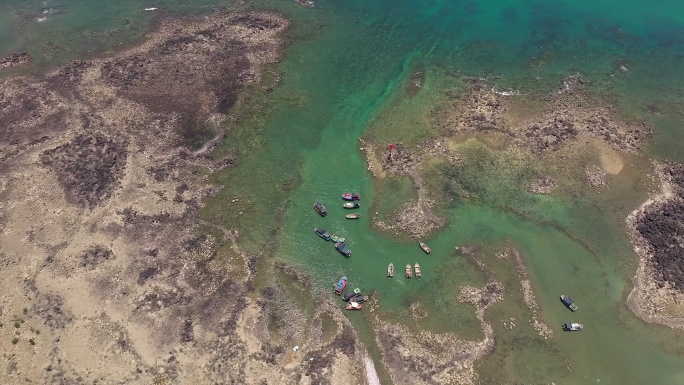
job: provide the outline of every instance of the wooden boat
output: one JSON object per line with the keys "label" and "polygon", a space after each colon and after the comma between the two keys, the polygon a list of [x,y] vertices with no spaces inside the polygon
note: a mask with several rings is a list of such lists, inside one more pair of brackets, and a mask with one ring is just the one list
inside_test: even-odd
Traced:
{"label": "wooden boat", "polygon": [[418,263],[415,263],[414,272],[415,270],[415,275],[417,278],[421,278],[422,276],[420,266]]}
{"label": "wooden boat", "polygon": [[343,276],[344,277],[341,277],[337,284],[335,289],[335,293],[338,295],[341,295],[343,291],[346,286],[347,282],[347,278]]}
{"label": "wooden boat", "polygon": [[419,244],[421,248],[425,253],[429,254],[431,253],[431,249],[424,243],[423,242],[419,242]]}
{"label": "wooden boat", "polygon": [[344,208],[348,209],[352,209],[359,208],[360,206],[359,201],[355,200],[351,202],[345,202],[343,205]]}
{"label": "wooden boat", "polygon": [[347,214],[346,217],[348,219],[358,219],[360,218],[360,214],[356,213],[352,214]]}
{"label": "wooden boat", "polygon": [[350,301],[345,305],[346,310],[360,310],[364,307],[362,305],[356,302],[352,302]]}
{"label": "wooden boat", "polygon": [[357,192],[354,192],[350,193],[344,193],[342,196],[343,199],[349,201],[358,200],[356,201],[360,200],[360,194]]}
{"label": "wooden boat", "polygon": [[406,267],[406,276],[409,280],[412,276],[412,269],[410,264],[407,264]]}
{"label": "wooden boat", "polygon": [[387,275],[389,278],[393,278],[394,274],[394,267],[393,263],[390,263],[388,266]]}
{"label": "wooden boat", "polygon": [[579,331],[583,329],[583,325],[579,323],[574,323],[570,322],[572,323],[566,323],[562,325],[564,331]]}
{"label": "wooden boat", "polygon": [[336,243],[339,242],[339,237],[335,235],[330,235],[330,238],[329,239]]}
{"label": "wooden boat", "polygon": [[577,306],[574,302],[570,297],[565,295],[561,295],[560,298],[561,302],[572,311],[576,311],[577,310]]}
{"label": "wooden boat", "polygon": [[315,202],[314,207],[317,212],[322,216],[326,216],[327,215],[327,211],[325,207],[319,202]]}

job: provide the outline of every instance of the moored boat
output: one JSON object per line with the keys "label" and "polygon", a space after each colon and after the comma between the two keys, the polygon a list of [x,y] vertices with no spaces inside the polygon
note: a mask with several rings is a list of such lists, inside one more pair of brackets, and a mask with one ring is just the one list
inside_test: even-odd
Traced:
{"label": "moored boat", "polygon": [[350,302],[345,305],[346,310],[361,310],[363,306],[360,304],[356,302]]}
{"label": "moored boat", "polygon": [[352,291],[348,292],[343,295],[343,299],[346,301],[348,301],[353,299],[356,297],[361,295],[361,290],[358,288],[356,288]]}
{"label": "moored boat", "polygon": [[346,217],[348,219],[358,219],[360,218],[360,214],[356,213],[352,214],[347,214]]}
{"label": "moored boat", "polygon": [[576,311],[577,310],[577,306],[574,302],[570,297],[565,295],[561,295],[560,298],[561,302],[572,311]]}
{"label": "moored boat", "polygon": [[315,202],[314,207],[317,212],[322,216],[326,216],[327,215],[327,211],[325,207],[319,202]]}
{"label": "moored boat", "polygon": [[367,295],[362,295],[360,294],[352,299],[353,302],[362,303],[366,302],[369,298]]}
{"label": "moored boat", "polygon": [[429,254],[431,253],[431,249],[424,243],[423,242],[419,242],[419,244],[421,248],[425,253]]}
{"label": "moored boat", "polygon": [[322,238],[327,241],[331,240],[331,236],[325,229],[321,228],[315,228],[315,233]]}
{"label": "moored boat", "polygon": [[339,237],[335,235],[331,235],[330,237],[330,241],[331,240],[336,243],[339,242]]}
{"label": "moored boat", "polygon": [[390,278],[393,278],[394,274],[394,267],[393,263],[390,263],[388,266],[387,276]]}
{"label": "moored boat", "polygon": [[344,193],[342,196],[343,199],[346,200],[350,201],[357,200],[357,201],[360,200],[360,194],[357,192],[353,192],[351,193]]}
{"label": "moored boat", "polygon": [[415,271],[415,275],[417,278],[421,278],[422,277],[421,268],[420,270],[420,265],[417,263],[415,263],[414,270]]}
{"label": "moored boat", "polygon": [[347,257],[350,257],[352,252],[351,251],[343,242],[337,242],[335,245],[336,250]]}
{"label": "moored boat", "polygon": [[345,202],[343,205],[344,208],[349,209],[353,209],[361,207],[358,200],[355,200],[350,202]]}
{"label": "moored boat", "polygon": [[562,325],[564,331],[579,331],[583,329],[583,325],[579,323],[574,323],[570,322],[572,323],[566,323]]}
{"label": "moored boat", "polygon": [[410,279],[412,276],[412,269],[410,264],[407,264],[406,267],[406,277]]}
{"label": "moored boat", "polygon": [[343,276],[344,277],[341,277],[337,284],[335,289],[335,293],[340,296],[346,286],[347,282],[347,278]]}

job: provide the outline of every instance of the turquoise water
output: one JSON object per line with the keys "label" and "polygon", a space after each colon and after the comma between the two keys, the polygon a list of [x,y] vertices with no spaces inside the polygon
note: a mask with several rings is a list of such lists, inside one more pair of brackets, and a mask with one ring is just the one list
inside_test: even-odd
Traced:
{"label": "turquoise water", "polygon": [[[681,116],[684,40],[684,5],[673,1],[597,1],[574,4],[545,1],[488,2],[464,1],[317,1],[315,10],[302,9],[293,2],[257,2],[236,9],[264,8],[280,10],[296,20],[286,37],[291,43],[283,63],[271,69],[283,72],[282,86],[266,96],[253,90],[235,107],[246,119],[231,131],[219,153],[234,149],[240,160],[239,166],[213,178],[227,187],[218,198],[208,201],[202,215],[215,222],[242,228],[241,245],[252,251],[268,250],[276,260],[295,265],[313,277],[315,290],[330,290],[341,274],[350,278],[349,286],[360,287],[380,297],[380,306],[390,319],[406,322],[410,327],[452,332],[467,340],[481,337],[472,309],[455,301],[458,285],[484,285],[486,278],[469,259],[452,251],[455,246],[474,243],[483,249],[481,257],[507,289],[505,299],[486,314],[499,334],[496,351],[479,365],[486,383],[639,384],[684,384],[684,360],[676,354],[678,333],[641,323],[622,305],[636,261],[624,231],[623,218],[647,196],[641,177],[648,159],[628,159],[638,165],[611,179],[611,189],[602,195],[569,188],[554,198],[532,196],[524,192],[528,178],[548,169],[471,143],[462,148],[469,156],[462,168],[438,167],[428,182],[440,194],[441,214],[449,219],[449,226],[427,241],[434,251],[427,257],[415,243],[373,232],[368,219],[377,207],[375,185],[359,149],[358,137],[369,135],[380,141],[413,140],[437,133],[425,117],[446,94],[461,91],[464,76],[489,77],[499,89],[517,89],[525,93],[553,93],[567,74],[581,72],[592,90],[617,104],[626,116],[647,119],[658,128],[647,156],[683,160]],[[232,3],[211,1],[98,2],[73,0],[61,2],[6,2],[0,6],[0,56],[24,50],[36,57],[31,71],[39,71],[85,55],[106,52],[139,40],[154,21],[155,13],[141,10],[147,6],[180,15],[207,12],[212,6]],[[544,320],[554,328],[571,318],[587,325],[581,334],[556,333],[554,340],[543,341],[525,322],[514,332],[503,331],[500,320],[514,313],[519,320],[529,316],[516,285],[515,269],[491,256],[506,241],[518,246],[527,264]],[[317,225],[346,238],[354,255],[347,260],[312,232]],[[340,193],[354,189],[362,193],[361,221],[344,220]],[[418,67],[426,72],[426,84],[413,99],[405,97],[405,81]],[[417,301],[427,308],[429,316],[417,325],[408,320],[407,306]],[[557,295],[568,292],[579,302],[582,311],[571,315],[559,303]],[[409,281],[401,278],[405,263],[421,263],[424,279]],[[477,203],[462,200],[445,186],[454,181],[478,197]],[[330,211],[326,219],[316,215],[311,204],[321,200]],[[397,273],[394,281],[385,279],[387,263],[394,262]],[[363,313],[350,316],[356,325],[366,327]],[[657,106],[658,115],[647,111],[648,104]],[[559,178],[572,179],[574,174],[559,172]],[[234,197],[241,197],[240,203],[225,206]],[[249,210],[250,215],[237,216],[238,209]]]}

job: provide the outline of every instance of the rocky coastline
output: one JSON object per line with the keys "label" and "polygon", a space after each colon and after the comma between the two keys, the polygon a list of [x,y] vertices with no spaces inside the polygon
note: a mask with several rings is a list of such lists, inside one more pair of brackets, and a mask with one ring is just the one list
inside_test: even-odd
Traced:
{"label": "rocky coastline", "polygon": [[402,233],[413,239],[424,239],[446,225],[446,219],[433,214],[433,209],[436,205],[435,198],[424,185],[420,172],[423,162],[430,158],[438,156],[452,163],[457,163],[460,159],[449,150],[447,146],[438,140],[428,142],[418,151],[407,150],[401,143],[394,145],[393,150],[387,149],[381,152],[379,157],[376,144],[360,138],[361,150],[365,152],[369,171],[377,178],[384,178],[390,176],[409,176],[413,182],[417,195],[417,200],[403,205],[398,211],[395,218],[390,221],[381,221],[374,217],[373,224],[382,231],[394,233]]}
{"label": "rocky coastline", "polygon": [[372,321],[376,342],[382,352],[382,361],[388,371],[393,383],[398,385],[443,383],[476,384],[478,379],[474,363],[492,351],[495,346],[495,335],[492,327],[484,318],[484,311],[495,303],[503,299],[503,287],[500,282],[493,281],[481,288],[465,286],[460,289],[457,301],[474,305],[484,338],[476,341],[460,340],[454,334],[423,331],[416,333],[410,332],[406,326],[381,320],[378,314],[373,315]]}
{"label": "rocky coastline", "polygon": [[0,59],[0,70],[5,69],[12,68],[18,66],[23,65],[27,63],[31,60],[31,56],[26,53],[19,53],[17,54],[13,54],[6,57]]}
{"label": "rocky coastline", "polygon": [[[534,96],[496,92],[485,79],[471,79],[466,89],[446,102],[444,106],[433,113],[432,119],[442,132],[440,136],[410,148],[395,143],[393,150],[379,150],[377,144],[361,138],[361,148],[365,153],[369,171],[377,178],[397,176],[409,176],[413,181],[418,197],[416,202],[407,203],[393,215],[393,219],[384,221],[374,219],[375,226],[384,231],[403,235],[416,239],[429,236],[447,223],[434,214],[435,204],[434,194],[426,190],[420,173],[424,160],[437,157],[457,165],[461,156],[448,148],[449,141],[456,137],[466,135],[494,135],[505,138],[505,142],[537,157],[552,157],[561,150],[576,146],[596,146],[602,154],[601,166],[587,166],[585,173],[585,184],[592,189],[606,189],[606,173],[616,174],[622,167],[618,152],[639,153],[648,139],[652,136],[652,127],[643,121],[629,121],[622,118],[615,107],[588,93],[584,88],[584,82],[580,74],[574,74],[563,80],[558,92]],[[552,194],[558,184],[553,178],[545,177],[528,182],[528,191],[539,194]],[[607,165],[603,164],[605,156]]]}
{"label": "rocky coastline", "polygon": [[[627,121],[620,117],[616,108],[583,91],[581,75],[575,74],[564,80],[560,92],[541,96],[513,95],[503,95],[494,91],[486,80],[474,79],[463,94],[455,98],[447,107],[436,113],[437,124],[450,135],[462,133],[486,133],[496,132],[509,138],[512,144],[528,150],[533,154],[539,155],[555,151],[584,137],[591,137],[604,142],[617,150],[636,153],[642,149],[645,142],[652,134],[652,127],[642,121]],[[528,108],[526,104],[531,104],[535,108]],[[520,109],[524,109],[524,114],[519,114]]]}
{"label": "rocky coastline", "polygon": [[632,280],[634,286],[627,299],[628,306],[634,313],[645,321],[664,325],[673,328],[684,329],[684,270],[682,266],[681,259],[684,254],[684,193],[684,165],[671,163],[655,164],[655,173],[660,185],[660,193],[648,200],[639,208],[630,214],[626,221],[634,250],[639,258],[637,271]]}
{"label": "rocky coastline", "polygon": [[[234,165],[238,160],[233,153],[216,162],[209,155],[224,138],[233,104],[244,87],[261,81],[262,66],[279,60],[284,42],[282,35],[290,23],[282,15],[267,12],[235,13],[216,11],[205,17],[162,20],[141,44],[107,58],[75,61],[42,76],[9,78],[0,87],[0,187],[0,325],[0,346],[4,352],[0,383],[84,384],[89,383],[166,384],[175,383],[310,384],[359,383],[362,375],[348,369],[362,364],[362,353],[355,332],[340,310],[324,298],[319,298],[312,319],[302,316],[301,310],[292,306],[288,294],[268,286],[257,300],[250,298],[261,255],[249,255],[238,247],[239,231],[200,221],[198,214],[203,197],[216,195],[222,187],[209,183],[207,173]],[[200,136],[192,128],[211,125],[214,136],[196,151],[188,144]],[[324,339],[322,317],[331,318],[337,327]],[[298,317],[297,321],[278,322],[274,313]],[[275,324],[282,339],[274,340],[269,329]],[[18,63],[25,59],[17,57],[5,62]]]}

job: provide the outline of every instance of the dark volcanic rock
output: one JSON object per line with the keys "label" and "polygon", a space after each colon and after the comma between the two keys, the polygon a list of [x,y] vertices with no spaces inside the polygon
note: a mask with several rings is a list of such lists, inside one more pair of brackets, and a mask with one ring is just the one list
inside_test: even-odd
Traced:
{"label": "dark volcanic rock", "polygon": [[13,54],[4,58],[0,59],[0,69],[10,68],[24,64],[29,62],[31,58],[27,53],[21,53],[17,54]]}
{"label": "dark volcanic rock", "polygon": [[93,207],[109,196],[122,176],[126,161],[127,153],[126,143],[117,141],[100,134],[80,134],[67,143],[44,152],[41,157],[42,163],[53,168],[65,189],[66,197],[68,201],[88,207]]}
{"label": "dark volcanic rock", "polygon": [[673,186],[675,197],[665,202],[651,206],[645,210],[644,214],[638,219],[636,228],[648,243],[653,256],[650,262],[651,267],[655,273],[655,278],[662,287],[666,282],[680,292],[684,292],[684,165],[672,164],[665,167],[665,173],[669,176]]}
{"label": "dark volcanic rock", "polygon": [[82,253],[80,257],[80,265],[89,269],[93,269],[108,260],[114,259],[114,255],[112,251],[108,248],[104,246],[100,245],[93,245]]}

